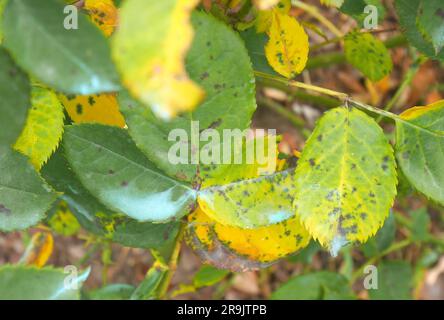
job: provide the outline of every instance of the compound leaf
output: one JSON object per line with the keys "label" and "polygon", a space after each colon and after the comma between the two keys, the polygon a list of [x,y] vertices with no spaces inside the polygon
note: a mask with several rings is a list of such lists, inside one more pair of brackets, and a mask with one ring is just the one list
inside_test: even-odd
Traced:
{"label": "compound leaf", "polygon": [[359,110],[340,107],[327,112],[319,121],[313,133],[306,144],[296,170],[295,206],[297,214],[312,236],[335,255],[344,244],[351,242],[364,242],[380,228],[388,215],[396,194],[396,185],[397,181],[393,151],[381,129],[374,120]]}
{"label": "compound leaf", "polygon": [[396,139],[397,141],[395,149],[398,162],[404,174],[412,185],[419,191],[439,203],[444,204],[444,172],[443,168],[444,158],[444,100],[425,107],[414,107],[405,111],[400,116],[401,120],[397,121]]}
{"label": "compound leaf", "polygon": [[56,0],[37,1],[31,0],[16,0],[8,2],[4,15],[4,46],[11,51],[12,55],[20,66],[42,82],[62,92],[73,94],[88,94],[115,91],[119,89],[119,80],[110,57],[108,44],[103,34],[84,15],[78,14],[78,25],[76,31],[65,27],[65,20],[70,18],[64,14],[64,4]]}
{"label": "compound leaf", "polygon": [[64,145],[68,161],[83,184],[90,192],[111,209],[124,214],[139,221],[146,221],[163,222],[180,217],[188,213],[195,202],[196,192],[192,188],[169,177],[159,170],[143,155],[132,141],[125,130],[110,126],[82,124],[84,125],[67,126],[65,134]]}
{"label": "compound leaf", "polygon": [[31,108],[27,118],[26,125],[23,130],[14,147],[18,151],[29,157],[31,162],[38,171],[41,167],[45,163],[58,146],[63,134],[64,118],[63,107],[55,94],[52,90],[35,86],[31,92]]}
{"label": "compound leaf", "polygon": [[345,52],[347,60],[355,67],[361,71],[364,75],[372,81],[375,82],[380,80],[392,72],[393,64],[389,51],[382,42],[369,33],[362,33],[354,31],[346,35],[345,40]]}
{"label": "compound leaf", "polygon": [[304,70],[308,58],[309,46],[308,37],[303,28],[294,17],[281,13],[275,9],[273,13],[272,23],[269,32],[269,40],[265,48],[265,53],[268,61],[275,71],[288,78],[293,78]]}
{"label": "compound leaf", "polygon": [[168,0],[160,1],[128,0],[122,4],[120,25],[113,42],[113,55],[122,76],[124,84],[135,97],[152,109],[157,116],[164,119],[171,119],[181,112],[192,110],[204,98],[204,91],[188,77],[185,67],[185,57],[193,38],[193,31],[190,21],[191,12],[199,0]]}
{"label": "compound leaf", "polygon": [[0,230],[4,231],[23,230],[36,224],[43,219],[45,214],[52,204],[56,199],[56,195],[34,169],[25,156],[12,150],[0,154]]}

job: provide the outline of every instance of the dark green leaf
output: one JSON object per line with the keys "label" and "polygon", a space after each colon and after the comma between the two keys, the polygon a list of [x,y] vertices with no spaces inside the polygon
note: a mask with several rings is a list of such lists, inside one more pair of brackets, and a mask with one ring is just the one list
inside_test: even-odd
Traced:
{"label": "dark green leaf", "polygon": [[203,265],[195,275],[193,281],[193,285],[197,288],[208,286],[211,286],[223,280],[230,272],[227,270],[218,269],[214,267],[207,265]]}
{"label": "dark green leaf", "polygon": [[36,224],[44,218],[46,212],[50,209],[51,205],[56,199],[56,195],[34,169],[25,156],[12,150],[10,150],[0,155],[0,230],[5,231],[20,230],[25,229]]}
{"label": "dark green leaf", "polygon": [[0,47],[0,120],[0,155],[4,154],[16,140],[20,134],[25,124],[26,120],[28,107],[30,106],[30,86],[26,75],[17,67],[4,49]]}
{"label": "dark green leaf", "polygon": [[402,300],[411,299],[411,293],[413,273],[410,264],[404,261],[386,261],[379,264],[377,269],[378,275],[378,288],[368,290],[371,299],[376,300]]}
{"label": "dark green leaf", "polygon": [[421,0],[418,15],[417,22],[419,30],[423,33],[424,38],[428,41],[430,41],[435,49],[435,53],[439,54],[444,45],[444,2],[441,0]]}
{"label": "dark green leaf", "polygon": [[131,285],[125,284],[110,284],[98,289],[92,291],[87,293],[87,298],[93,300],[129,300],[131,296],[135,289],[135,287]]}
{"label": "dark green leaf", "polygon": [[395,239],[396,227],[394,215],[393,213],[390,213],[382,228],[377,232],[376,236],[369,239],[366,243],[361,246],[361,249],[366,257],[369,258],[381,253],[388,248]]}
{"label": "dark green leaf", "polygon": [[345,0],[343,4],[340,8],[340,11],[352,17],[358,22],[361,27],[364,27],[364,19],[370,14],[365,12],[365,8],[369,5],[373,5],[377,8],[378,18],[378,22],[382,22],[386,14],[385,8],[381,0]]}
{"label": "dark green leaf", "polygon": [[84,15],[78,13],[78,29],[74,30],[65,29],[64,21],[67,16],[64,12],[64,5],[56,0],[37,1],[33,0],[16,0],[8,2],[4,15],[4,46],[10,50],[13,56],[19,65],[39,80],[52,87],[66,93],[79,94],[88,94],[113,91],[119,89],[118,78],[110,57],[110,50],[107,41],[99,29],[92,24]]}
{"label": "dark green leaf", "polygon": [[159,287],[162,281],[167,274],[168,268],[163,265],[155,263],[148,271],[144,279],[134,291],[130,298],[132,300],[149,300],[158,298]]}
{"label": "dark green leaf", "polygon": [[411,232],[412,232],[411,236],[413,241],[425,241],[429,239],[430,235],[429,231],[430,223],[430,218],[426,207],[410,212],[411,220]]}

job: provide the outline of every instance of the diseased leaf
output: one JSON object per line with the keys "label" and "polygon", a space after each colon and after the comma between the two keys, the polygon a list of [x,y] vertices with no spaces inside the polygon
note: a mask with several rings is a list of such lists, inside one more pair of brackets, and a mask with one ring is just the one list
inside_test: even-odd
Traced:
{"label": "diseased leaf", "polygon": [[174,222],[163,224],[155,224],[148,222],[139,222],[124,215],[113,212],[100,203],[83,187],[67,164],[59,149],[42,169],[42,173],[46,180],[57,190],[64,193],[60,196],[67,204],[82,226],[88,231],[94,234],[101,236],[128,247],[141,248],[150,248],[160,252],[163,257],[168,260],[173,248],[179,229],[179,222]]}
{"label": "diseased leaf", "polygon": [[441,50],[438,54],[431,41],[427,41],[419,29],[417,25],[418,12],[421,0],[395,0],[395,6],[398,16],[400,25],[403,29],[405,35],[411,44],[423,53],[429,57],[433,59],[438,59],[444,62],[444,50]]}
{"label": "diseased leaf", "polygon": [[188,213],[192,208],[195,201],[196,192],[187,185],[179,182],[169,177],[159,170],[149,161],[144,157],[130,138],[126,131],[115,127],[99,125],[87,125],[66,126],[64,145],[68,161],[84,186],[103,203],[111,209],[124,214],[139,221],[146,221],[165,222],[169,220],[178,218]]}
{"label": "diseased leaf", "polygon": [[[174,178],[191,182],[197,178],[198,166],[192,162],[191,157],[207,143],[201,143],[199,149],[193,143],[193,151],[191,139],[195,139],[197,133],[209,129],[215,129],[222,138],[224,129],[233,129],[241,131],[249,127],[252,115],[256,108],[254,77],[248,54],[240,38],[228,27],[213,17],[202,13],[194,13],[192,17],[193,26],[197,32],[187,58],[187,68],[191,78],[204,88],[207,94],[205,101],[192,112],[184,114],[168,122],[156,118],[151,110],[145,108],[132,99],[126,92],[119,93],[118,100],[128,125],[130,134],[138,146],[156,166]],[[180,154],[185,160],[172,163],[169,154],[170,150],[177,150],[178,145],[184,147],[186,151]],[[177,131],[186,133],[185,141],[174,135]],[[198,124],[199,128],[191,126]],[[172,159],[176,159],[175,152]]]}
{"label": "diseased leaf", "polygon": [[43,267],[46,263],[50,257],[53,251],[54,244],[54,240],[50,232],[37,232],[32,236],[31,240],[26,249],[19,263],[23,263],[27,265],[33,265],[39,268]]}
{"label": "diseased leaf", "polygon": [[443,1],[439,0],[426,0],[428,1],[421,0],[419,5],[418,12],[417,22],[420,32],[422,32],[425,39],[431,42],[435,50],[436,55],[438,55],[442,49],[444,45],[444,5]]}
{"label": "diseased leaf", "polygon": [[75,216],[71,211],[68,206],[68,205],[65,201],[61,200],[56,205],[49,217],[48,222],[49,227],[55,232],[64,236],[71,236],[76,234],[80,229],[80,225]]}
{"label": "diseased leaf", "polygon": [[294,216],[294,211],[292,204],[294,198],[290,193],[294,185],[294,169],[285,171],[252,179],[249,179],[218,186],[213,186],[200,190],[198,196],[198,202],[203,211],[211,218],[222,224],[244,228],[256,228],[278,223],[286,220]]}
{"label": "diseased leaf", "polygon": [[378,266],[377,272],[378,278],[378,289],[374,290],[368,290],[369,297],[373,300],[408,300],[412,299],[411,290],[412,287],[413,273],[411,266],[406,261],[383,261]]}
{"label": "diseased leaf", "polygon": [[0,115],[0,156],[6,153],[16,141],[26,121],[27,112],[30,105],[30,86],[26,76],[14,63],[6,51],[0,46]]}
{"label": "diseased leaf", "polygon": [[63,269],[56,269],[48,267],[40,269],[32,266],[10,265],[5,265],[0,268],[0,300],[78,300],[80,297],[80,290],[83,283],[89,275],[90,270],[88,269],[77,276],[72,278],[69,286],[66,286],[66,281],[67,275]]}
{"label": "diseased leaf", "polygon": [[387,217],[396,195],[396,185],[397,181],[393,151],[382,130],[374,120],[359,110],[340,107],[327,112],[319,121],[308,141],[299,160],[295,175],[296,183],[294,204],[298,215],[312,236],[316,239],[335,256],[342,246],[350,242],[365,242],[369,237],[374,235]]}
{"label": "diseased leaf", "polygon": [[83,15],[78,15],[78,28],[74,30],[65,27],[67,15],[64,14],[64,4],[56,0],[37,1],[33,0],[16,0],[8,2],[4,15],[4,45],[10,52],[20,66],[42,82],[62,92],[73,94],[88,94],[115,91],[119,89],[119,80],[110,56],[108,43],[100,31]]}
{"label": "diseased leaf", "polygon": [[204,91],[195,83],[189,79],[185,67],[185,57],[188,50],[191,45],[194,33],[190,22],[191,11],[198,4],[199,0],[166,0],[162,1],[128,0],[122,4],[120,25],[113,42],[113,55],[122,76],[124,84],[135,97],[152,109],[157,116],[164,119],[171,119],[179,113],[192,110],[201,102],[204,96]]}
{"label": "diseased leaf", "polygon": [[320,272],[305,274],[294,277],[280,287],[272,294],[271,299],[276,300],[347,300],[356,299],[350,287],[346,278],[339,274],[331,272],[322,271]]}
{"label": "diseased leaf", "polygon": [[213,236],[222,244],[238,255],[250,260],[265,263],[270,263],[296,252],[307,246],[310,240],[310,236],[297,217],[294,217],[286,221],[271,226],[254,229],[243,229],[220,224],[210,218],[199,208],[193,214],[189,216],[189,222],[195,228],[197,236],[202,244],[207,244],[210,250],[215,246]]}
{"label": "diseased leaf", "polygon": [[369,33],[362,33],[354,31],[345,36],[345,52],[347,60],[355,67],[361,71],[367,78],[374,82],[378,81],[390,74],[393,68],[393,63],[389,52],[382,42]]}
{"label": "diseased leaf", "polygon": [[23,230],[36,224],[44,218],[46,212],[55,200],[56,195],[34,169],[25,156],[11,150],[0,154],[0,230],[3,231]]}
{"label": "diseased leaf", "polygon": [[309,49],[308,37],[303,28],[297,21],[296,19],[288,15],[282,14],[277,10],[274,10],[272,24],[269,33],[269,40],[265,48],[265,53],[268,61],[275,71],[288,78],[293,78],[298,74],[302,72],[307,62]]}
{"label": "diseased leaf", "polygon": [[[257,13],[256,26],[256,30],[259,34],[260,33],[268,32],[272,24],[273,18],[273,9],[268,9],[270,10],[262,10]],[[288,14],[291,8],[291,1],[289,0],[282,0],[280,1],[279,1],[275,8],[278,11],[283,14]]]}
{"label": "diseased leaf", "polygon": [[396,121],[396,156],[399,164],[404,174],[409,181],[416,189],[437,202],[444,204],[444,172],[443,168],[444,158],[444,101],[440,101],[425,107],[415,107],[407,110],[399,116],[403,119]]}
{"label": "diseased leaf", "polygon": [[85,0],[83,8],[87,11],[91,19],[102,31],[106,36],[110,36],[113,32],[118,23],[118,11],[113,1],[114,0]]}
{"label": "diseased leaf", "polygon": [[20,136],[14,146],[15,149],[28,157],[36,170],[40,170],[41,166],[46,162],[58,146],[63,134],[64,118],[63,107],[59,101],[56,94],[51,90],[46,88],[34,86],[31,92],[31,108],[29,112],[25,126]]}
{"label": "diseased leaf", "polygon": [[71,119],[76,123],[96,123],[116,126],[123,128],[125,125],[125,121],[122,114],[120,113],[118,103],[115,94],[103,94],[99,95],[76,96],[72,95],[60,95],[59,97]]}

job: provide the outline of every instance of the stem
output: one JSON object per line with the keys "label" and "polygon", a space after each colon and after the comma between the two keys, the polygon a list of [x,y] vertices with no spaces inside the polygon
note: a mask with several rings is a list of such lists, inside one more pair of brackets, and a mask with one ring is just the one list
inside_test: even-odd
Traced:
{"label": "stem", "polygon": [[317,7],[313,6],[297,0],[293,0],[292,5],[301,9],[305,11],[314,18],[316,19],[335,35],[338,37],[342,37],[343,35],[341,31],[332,23],[320,13]]}
{"label": "stem", "polygon": [[162,280],[159,286],[159,290],[158,299],[162,299],[166,296],[170,283],[175,272],[177,268],[178,260],[185,231],[186,223],[182,222],[176,239],[175,246],[171,255],[168,265],[168,270],[166,276]]}
{"label": "stem", "polygon": [[402,249],[406,247],[411,244],[411,240],[409,239],[405,239],[405,240],[392,244],[391,246],[384,251],[378,255],[370,259],[365,263],[358,269],[353,273],[351,279],[351,283],[354,283],[358,278],[362,276],[363,271],[367,265],[375,264],[376,262],[385,256],[391,253]]}

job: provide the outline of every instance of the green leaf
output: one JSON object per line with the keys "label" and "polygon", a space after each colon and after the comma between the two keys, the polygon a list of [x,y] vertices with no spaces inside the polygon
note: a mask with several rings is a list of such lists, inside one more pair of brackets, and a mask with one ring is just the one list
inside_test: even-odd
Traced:
{"label": "green leaf", "polygon": [[432,43],[423,37],[421,30],[418,29],[417,20],[417,15],[419,11],[420,1],[422,0],[396,0],[395,3],[396,10],[399,18],[399,22],[408,40],[412,45],[432,59],[438,59],[444,62],[444,51],[442,50],[437,54],[435,49]]}
{"label": "green leaf", "polygon": [[212,186],[199,191],[198,199],[199,205],[206,214],[211,218],[222,224],[248,229],[261,227],[279,223],[288,219],[294,216],[294,211],[292,207],[293,196],[288,193],[294,185],[294,169],[271,174],[252,179],[244,180],[218,186]]}
{"label": "green leaf", "polygon": [[341,12],[350,16],[358,22],[361,27],[366,27],[363,25],[365,18],[370,14],[365,12],[365,8],[369,5],[373,5],[377,8],[378,18],[378,23],[382,23],[386,14],[386,10],[381,0],[345,0],[343,4],[340,8]]}
{"label": "green leaf", "polygon": [[99,29],[92,24],[84,15],[78,13],[78,30],[65,29],[64,21],[67,16],[64,12],[64,5],[56,0],[37,1],[31,0],[16,0],[8,2],[4,15],[4,46],[11,51],[12,55],[20,66],[39,80],[55,89],[72,94],[89,94],[119,90],[118,77],[111,60],[107,41]]}
{"label": "green leaf", "polygon": [[400,115],[401,119],[396,122],[396,145],[395,149],[398,162],[404,174],[409,181],[416,189],[437,202],[444,204],[444,172],[443,168],[444,158],[444,101],[440,101],[426,107],[415,107],[408,110]]}
{"label": "green leaf", "polygon": [[245,31],[239,33],[244,42],[251,60],[254,70],[269,74],[278,75],[269,64],[266,58],[264,49],[269,39],[266,33],[258,33],[253,27]]}
{"label": "green leaf", "polygon": [[139,221],[145,221],[164,222],[178,218],[190,212],[195,202],[196,196],[196,191],[186,184],[177,181],[169,177],[159,170],[143,155],[132,141],[125,130],[115,127],[100,125],[85,125],[67,126],[64,141],[65,149],[68,161],[84,186],[97,198],[111,209],[124,214]]}
{"label": "green leaf", "polygon": [[444,45],[444,3],[440,0],[426,0],[428,1],[421,0],[418,11],[417,25],[419,26],[419,30],[425,34],[424,36],[426,40],[430,40],[433,45],[437,56],[442,49]]}
{"label": "green leaf", "polygon": [[412,234],[411,235],[413,241],[417,241],[419,242],[428,240],[430,236],[429,230],[430,224],[430,218],[426,207],[420,209],[412,211],[409,213],[411,217],[411,230]]}
{"label": "green leaf", "polygon": [[355,299],[353,292],[349,286],[348,280],[342,275],[335,273],[322,271],[322,272],[311,273],[297,276],[292,278],[287,282],[281,286],[272,294],[271,299],[276,300],[346,300]]}
{"label": "green leaf", "polygon": [[413,277],[413,272],[410,264],[404,261],[384,261],[379,264],[377,269],[378,275],[378,288],[374,289],[368,290],[369,296],[372,300],[407,300],[412,298],[411,292]]}
{"label": "green leaf", "polygon": [[7,53],[1,46],[0,49],[0,115],[1,113],[0,122],[0,156],[9,150],[20,134],[25,123],[27,114],[28,107],[30,106],[30,85],[26,76],[21,70],[19,70]]}
{"label": "green leaf", "polygon": [[159,287],[162,281],[167,274],[168,270],[168,267],[164,265],[159,263],[155,263],[148,271],[144,279],[134,291],[130,298],[132,300],[149,300],[158,298],[158,293]]}
{"label": "green leaf", "polygon": [[110,284],[98,289],[92,291],[87,293],[87,298],[93,300],[129,300],[131,296],[135,289],[135,287],[131,285],[125,284]]}
{"label": "green leaf", "polygon": [[0,155],[0,230],[5,231],[22,230],[34,225],[44,218],[45,214],[52,204],[56,199],[56,195],[34,169],[26,157],[14,151],[10,150]]}
{"label": "green leaf", "polygon": [[369,239],[366,243],[361,246],[361,249],[366,257],[369,258],[377,255],[381,253],[388,248],[395,239],[396,230],[396,226],[394,214],[390,213],[383,226],[377,233],[375,237]]}
{"label": "green leaf", "polygon": [[4,9],[6,5],[8,0],[0,0],[0,44],[2,43],[3,39],[3,17]]}
{"label": "green leaf", "polygon": [[345,52],[347,60],[355,67],[361,71],[367,78],[374,82],[378,81],[390,74],[393,68],[393,63],[389,52],[382,42],[369,33],[362,33],[354,31],[346,35],[345,40]]}
{"label": "green leaf", "polygon": [[396,195],[396,172],[393,151],[382,130],[374,120],[359,110],[340,107],[327,112],[319,121],[308,141],[303,151],[296,170],[295,199],[296,214],[300,216],[301,220],[312,236],[335,255],[344,244],[351,242],[364,242],[376,233],[387,217]]}
{"label": "green leaf", "polygon": [[[5,265],[0,268],[0,300],[78,300],[80,297],[79,291],[83,283],[89,275],[89,269],[77,275],[65,273],[63,269],[56,269],[48,267],[38,268],[31,266],[20,266]],[[72,281],[66,282],[67,276],[72,276]]]}
{"label": "green leaf", "polygon": [[217,283],[223,280],[230,272],[227,270],[218,269],[214,267],[207,265],[203,265],[198,271],[195,275],[193,280],[193,284],[196,288],[200,288],[202,287],[215,285]]}
{"label": "green leaf", "polygon": [[51,158],[48,163],[43,167],[41,172],[47,181],[57,190],[64,193],[61,197],[69,206],[81,225],[90,232],[110,239],[114,242],[130,247],[157,249],[167,260],[171,253],[179,228],[179,222],[173,222],[165,224],[155,224],[148,222],[139,222],[128,217],[114,212],[108,209],[94,198],[82,185],[69,167],[59,149]]}
{"label": "green leaf", "polygon": [[[188,164],[172,164],[168,159],[168,152],[172,146],[179,142],[175,141],[168,141],[169,133],[174,129],[183,129],[191,140],[191,120],[199,122],[199,131],[212,128],[222,135],[222,129],[236,129],[243,130],[249,127],[252,115],[256,108],[254,77],[249,57],[242,41],[236,33],[215,18],[202,13],[194,13],[192,17],[195,34],[193,44],[187,56],[187,70],[190,77],[206,91],[206,100],[192,112],[184,114],[168,122],[156,118],[152,111],[131,99],[127,93],[119,93],[119,103],[128,125],[130,134],[140,148],[154,164],[169,175],[181,180],[190,181],[196,178],[197,170],[197,165],[191,163],[191,142],[188,146]],[[207,143],[201,143],[201,147]]]}

